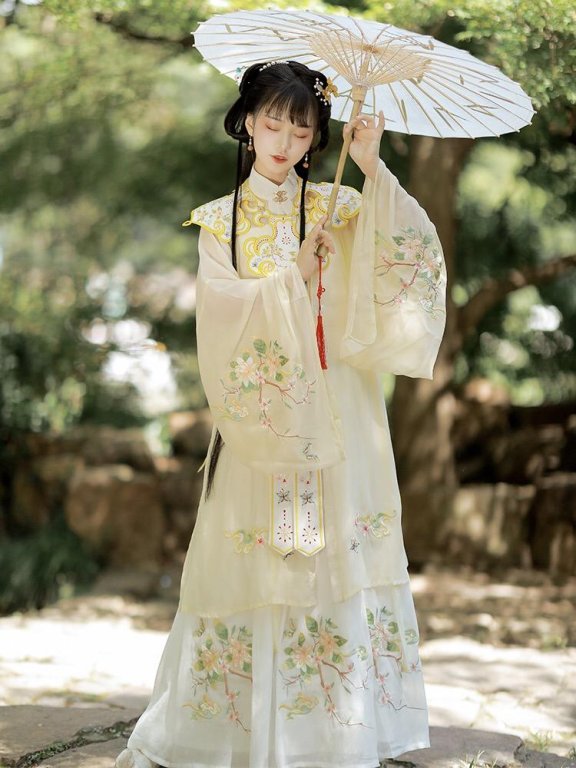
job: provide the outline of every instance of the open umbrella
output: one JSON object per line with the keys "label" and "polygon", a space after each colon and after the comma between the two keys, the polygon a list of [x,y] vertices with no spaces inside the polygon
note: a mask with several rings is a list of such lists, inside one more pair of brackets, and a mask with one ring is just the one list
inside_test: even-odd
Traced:
{"label": "open umbrella", "polygon": [[[529,98],[520,86],[494,67],[483,62],[465,51],[438,41],[433,38],[374,21],[310,11],[259,10],[234,12],[215,16],[199,25],[194,35],[195,45],[205,59],[225,75],[237,78],[243,69],[258,61],[273,60],[295,60],[323,73],[333,82],[332,117],[342,121],[349,121],[363,110],[376,116],[382,109],[388,130],[437,137],[467,137],[496,136],[519,129],[530,122],[534,112]],[[331,220],[351,137],[343,145],[328,211]]]}

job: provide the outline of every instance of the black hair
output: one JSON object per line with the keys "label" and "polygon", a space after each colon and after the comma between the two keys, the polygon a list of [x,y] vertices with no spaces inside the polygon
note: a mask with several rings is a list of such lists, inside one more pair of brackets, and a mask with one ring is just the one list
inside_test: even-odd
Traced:
{"label": "black hair", "polygon": [[[237,168],[232,217],[231,241],[232,265],[237,270],[236,244],[237,210],[241,200],[241,186],[250,174],[254,160],[254,151],[243,150],[250,138],[246,126],[246,117],[251,114],[255,117],[264,109],[277,116],[287,115],[291,122],[297,125],[308,126],[311,120],[316,133],[308,154],[308,164],[302,158],[293,168],[302,180],[300,202],[300,220],[299,237],[301,245],[306,236],[305,197],[309,166],[312,154],[323,150],[328,145],[329,135],[330,103],[320,92],[327,87],[328,82],[324,74],[295,61],[282,62],[262,62],[251,65],[244,73],[239,84],[240,95],[225,116],[224,125],[227,134],[238,141]],[[209,459],[206,498],[210,493],[223,440],[217,429]]]}

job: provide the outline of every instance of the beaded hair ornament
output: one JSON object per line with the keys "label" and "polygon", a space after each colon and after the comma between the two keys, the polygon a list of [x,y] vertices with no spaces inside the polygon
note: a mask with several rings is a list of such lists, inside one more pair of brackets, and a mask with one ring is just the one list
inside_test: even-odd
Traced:
{"label": "beaded hair ornament", "polygon": [[319,78],[315,79],[314,89],[316,94],[323,104],[330,105],[332,95],[338,96],[338,90],[331,79],[327,76],[327,85],[324,86]]}

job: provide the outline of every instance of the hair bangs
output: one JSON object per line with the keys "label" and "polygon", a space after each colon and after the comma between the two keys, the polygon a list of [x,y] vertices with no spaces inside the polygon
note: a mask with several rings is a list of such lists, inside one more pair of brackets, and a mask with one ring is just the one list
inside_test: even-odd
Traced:
{"label": "hair bangs", "polygon": [[319,122],[319,115],[317,98],[306,86],[298,81],[283,84],[280,88],[276,87],[268,100],[262,105],[262,109],[267,111],[272,116],[281,118],[287,116],[293,124],[303,127],[311,127],[316,130]]}

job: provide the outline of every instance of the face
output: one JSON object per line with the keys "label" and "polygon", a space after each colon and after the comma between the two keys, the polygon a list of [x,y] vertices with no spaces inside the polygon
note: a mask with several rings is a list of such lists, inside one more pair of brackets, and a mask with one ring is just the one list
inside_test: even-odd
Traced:
{"label": "face", "polygon": [[255,170],[267,178],[279,184],[285,180],[290,169],[299,161],[310,148],[314,135],[314,129],[312,125],[297,125],[291,122],[287,114],[283,115],[273,114],[265,108],[256,115],[248,115],[246,119],[246,127],[253,140],[255,159],[254,164]]}

